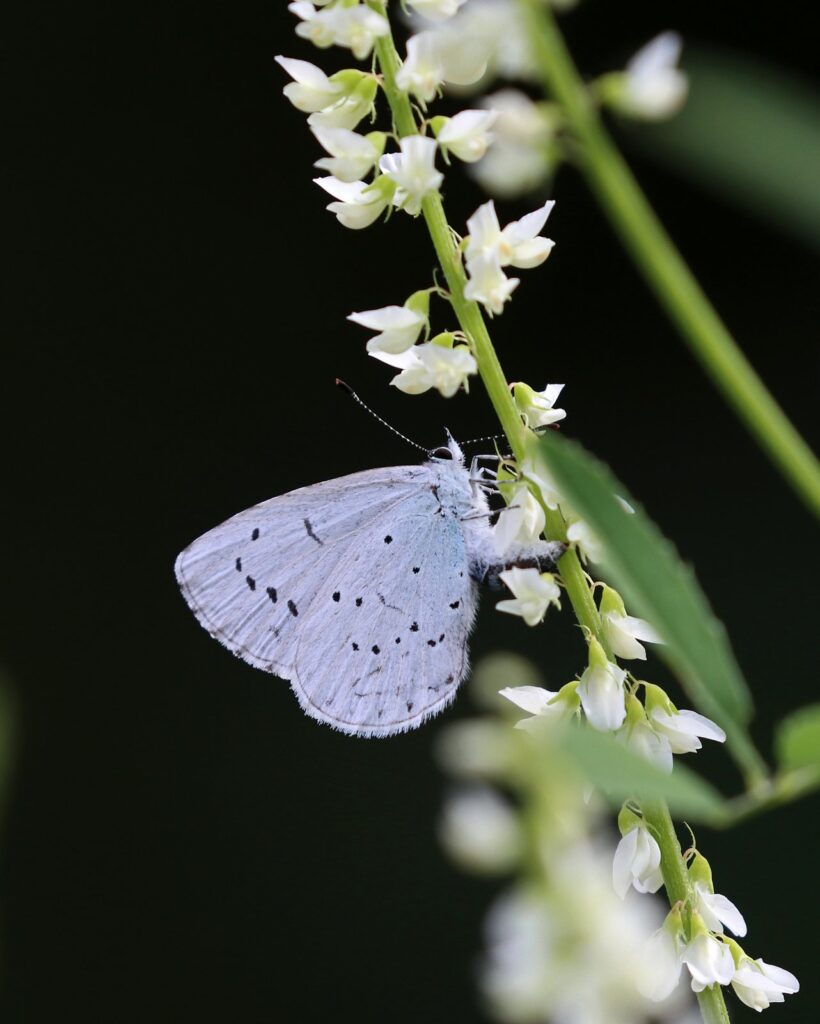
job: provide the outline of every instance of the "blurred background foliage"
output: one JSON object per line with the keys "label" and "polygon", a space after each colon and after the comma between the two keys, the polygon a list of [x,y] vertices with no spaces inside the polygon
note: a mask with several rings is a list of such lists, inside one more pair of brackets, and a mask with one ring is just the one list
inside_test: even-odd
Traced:
{"label": "blurred background foliage", "polygon": [[[338,228],[309,178],[319,152],[299,116],[283,99],[274,52],[316,59],[292,34],[292,19],[279,3],[60,6],[40,0],[12,11],[10,62],[11,327],[5,399],[7,476],[3,665],[15,684],[18,710],[0,859],[3,1020],[198,1021],[391,1017],[395,1021],[480,1019],[472,978],[483,914],[497,884],[464,878],[441,857],[433,830],[443,782],[432,755],[439,724],[388,742],[356,742],[302,717],[288,687],[237,662],[199,630],[176,591],[171,569],[175,553],[203,530],[258,500],[319,479],[415,458],[333,388],[333,377],[345,376],[383,415],[426,445],[495,429],[485,396],[410,399],[386,389],[385,369],[364,359],[363,337],[344,315],[396,301],[428,283],[432,261],[423,230],[405,217],[355,236]],[[566,382],[567,432],[604,457],[690,562],[728,632],[757,703],[754,737],[769,752],[773,723],[814,696],[814,524],[714,393],[650,298],[575,173],[559,171],[550,234],[558,243],[537,284],[527,280],[492,332],[509,379]],[[817,402],[816,133],[800,112],[815,109],[816,50],[809,8],[779,12],[736,2],[610,5],[588,0],[563,20],[572,50],[589,75],[617,67],[656,31],[675,27],[686,36],[694,81],[691,106],[675,124],[620,133],[640,180],[743,348],[799,428],[810,433]],[[742,907],[750,926],[749,952],[795,971],[805,989],[777,1012],[779,1021],[811,1021],[820,1010],[810,913],[816,799],[719,834],[700,830],[722,890]],[[486,599],[474,639],[475,656],[506,647],[534,657],[553,690],[580,669],[584,644],[566,612],[535,632],[494,613]],[[457,226],[484,198],[473,183],[452,177],[444,200]],[[693,761],[725,793],[740,784],[723,752],[711,750]],[[669,678],[655,660],[646,673],[663,685]],[[469,713],[466,693],[446,718]],[[518,217],[535,202],[507,206]]]}

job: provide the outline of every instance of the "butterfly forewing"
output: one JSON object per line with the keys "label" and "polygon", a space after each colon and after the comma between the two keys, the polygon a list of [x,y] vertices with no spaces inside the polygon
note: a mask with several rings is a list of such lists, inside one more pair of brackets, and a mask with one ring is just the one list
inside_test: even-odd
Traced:
{"label": "butterfly forewing", "polygon": [[372,470],[303,488],[269,500],[236,515],[197,539],[177,557],[175,571],[182,593],[198,620],[214,637],[253,666],[287,676],[292,669],[295,646],[307,608],[324,580],[334,572],[369,521],[386,513],[425,487],[430,472],[423,467],[402,467],[400,478],[394,470]]}

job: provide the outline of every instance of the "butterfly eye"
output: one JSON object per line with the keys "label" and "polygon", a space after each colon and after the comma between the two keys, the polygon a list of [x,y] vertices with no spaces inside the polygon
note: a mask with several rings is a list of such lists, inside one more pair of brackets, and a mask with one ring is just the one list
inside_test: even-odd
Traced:
{"label": "butterfly eye", "polygon": [[452,460],[452,453],[448,447],[440,447],[432,451],[432,458],[448,460]]}

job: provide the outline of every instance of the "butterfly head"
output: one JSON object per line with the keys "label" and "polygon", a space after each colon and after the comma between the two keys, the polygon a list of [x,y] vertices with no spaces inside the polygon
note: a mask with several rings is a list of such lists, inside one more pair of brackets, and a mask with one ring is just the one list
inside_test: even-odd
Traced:
{"label": "butterfly head", "polygon": [[435,448],[430,451],[430,458],[434,461],[441,462],[452,461],[462,466],[464,460],[462,451],[460,447],[448,430],[446,432],[448,440],[447,445]]}

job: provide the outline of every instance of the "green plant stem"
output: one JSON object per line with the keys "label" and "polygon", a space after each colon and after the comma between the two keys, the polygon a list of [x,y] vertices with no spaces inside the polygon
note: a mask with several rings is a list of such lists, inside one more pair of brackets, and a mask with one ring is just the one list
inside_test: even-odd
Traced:
{"label": "green plant stem", "polygon": [[[520,464],[526,456],[528,436],[515,405],[479,306],[464,297],[467,280],[462,261],[447,220],[440,194],[434,191],[422,200],[422,211],[437,257],[447,281],[450,301],[462,330],[469,340],[483,383],[516,458]],[[382,73],[382,85],[390,107],[397,132],[401,137],[419,133],[408,95],[397,87],[395,78],[400,62],[391,34],[377,40],[375,48],[377,60]],[[603,642],[600,619],[576,551],[570,547],[559,561],[558,567],[578,621]],[[564,524],[559,514],[547,509],[547,526],[551,536],[561,536],[564,532]],[[386,10],[380,0],[371,0],[370,6],[386,17]]]}
{"label": "green plant stem", "polygon": [[[448,223],[440,195],[436,191],[422,200],[422,211],[435,251],[448,285],[450,301],[462,330],[469,340],[484,385],[517,460],[521,463],[527,454],[527,433],[516,408],[481,312],[477,304],[465,298],[464,291],[467,281],[461,258]],[[663,876],[671,902],[687,901],[692,895],[687,871],[666,802],[658,801],[645,813],[661,847]],[[382,85],[391,110],[395,127],[400,137],[419,133],[409,98],[396,84],[396,75],[400,62],[391,34],[377,40],[375,46],[376,57],[382,74]],[[575,549],[569,548],[559,561],[559,569],[577,619],[607,648],[597,608]],[[698,994],[703,1019],[709,1024],[728,1024],[729,1020],[719,985]],[[563,534],[564,526],[560,516],[547,509],[547,527],[553,536]],[[370,6],[387,18],[387,12],[382,0],[368,0]]]}
{"label": "green plant stem", "polygon": [[[669,902],[672,907],[680,901],[691,908],[694,895],[688,872],[670,814],[666,803],[661,801],[645,801],[641,805],[644,818],[659,845],[661,853],[661,869]],[[701,1017],[706,1024],[730,1024],[721,986],[713,985],[697,994]]]}
{"label": "green plant stem", "polygon": [[561,104],[569,127],[579,143],[577,160],[588,184],[662,306],[713,381],[770,458],[810,508],[820,515],[820,466],[809,447],[800,436],[735,343],[656,216],[623,157],[610,138],[559,31],[549,5],[540,0],[519,0],[547,91]]}

